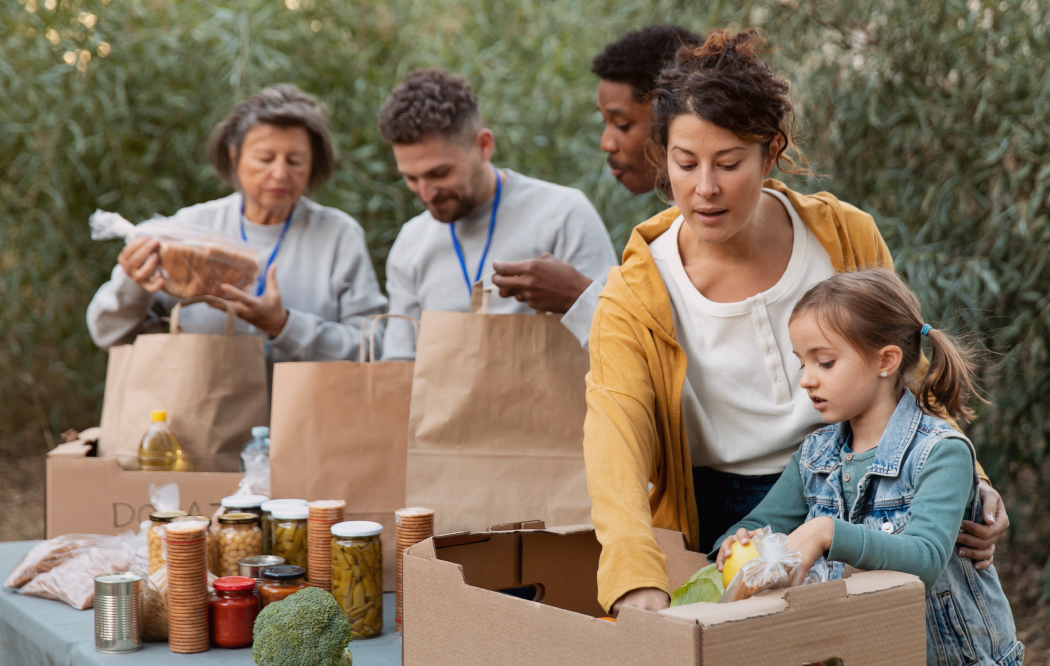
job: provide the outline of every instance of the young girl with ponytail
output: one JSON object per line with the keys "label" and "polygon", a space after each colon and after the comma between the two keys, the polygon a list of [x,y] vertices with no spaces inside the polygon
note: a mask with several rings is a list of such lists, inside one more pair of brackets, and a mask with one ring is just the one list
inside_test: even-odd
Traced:
{"label": "young girl with ponytail", "polygon": [[[917,299],[893,272],[879,268],[838,274],[809,289],[794,307],[788,324],[793,352],[802,365],[801,385],[827,425],[809,434],[767,497],[723,538],[716,559],[720,571],[734,541],[746,544],[755,531],[769,524],[773,531],[790,534],[789,545],[801,552],[804,571],[825,555],[835,578],[841,577],[846,564],[865,570],[894,570],[918,575],[926,587],[927,663],[931,665],[983,664],[1004,666],[1022,663],[1024,648],[1016,639],[1011,610],[993,567],[979,571],[953,548],[963,519],[982,522],[974,446],[943,417],[966,421],[974,415],[968,403],[975,395],[972,356],[948,335],[924,322]],[[905,384],[922,361],[922,341],[929,341],[930,363],[914,394]]]}

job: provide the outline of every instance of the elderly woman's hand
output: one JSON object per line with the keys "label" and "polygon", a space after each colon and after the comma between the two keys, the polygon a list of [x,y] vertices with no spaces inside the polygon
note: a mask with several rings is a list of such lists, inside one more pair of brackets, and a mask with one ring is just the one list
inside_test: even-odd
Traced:
{"label": "elderly woman's hand", "polygon": [[154,293],[162,288],[165,282],[164,278],[159,275],[157,271],[159,264],[159,241],[153,238],[144,237],[135,239],[128,243],[118,256],[118,262],[126,274],[135,282],[149,293]]}
{"label": "elderly woman's hand", "polygon": [[229,284],[223,284],[222,288],[225,298],[230,301],[237,316],[258,328],[272,338],[277,337],[284,328],[288,320],[288,313],[283,304],[276,278],[276,266],[270,266],[266,276],[266,284],[264,292],[260,297],[253,296]]}

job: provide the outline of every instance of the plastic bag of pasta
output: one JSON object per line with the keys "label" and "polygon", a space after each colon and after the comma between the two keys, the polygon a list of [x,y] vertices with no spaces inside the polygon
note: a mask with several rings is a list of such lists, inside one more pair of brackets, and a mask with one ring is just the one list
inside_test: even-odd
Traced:
{"label": "plastic bag of pasta", "polygon": [[88,534],[68,534],[35,544],[10,573],[4,583],[6,587],[20,588],[41,574],[47,573],[57,566],[91,548],[114,538],[109,536]]}
{"label": "plastic bag of pasta", "polygon": [[123,238],[127,241],[143,237],[155,238],[160,242],[158,275],[164,278],[163,290],[181,299],[204,295],[222,296],[221,285],[225,283],[246,291],[254,283],[259,273],[259,256],[242,240],[205,227],[175,222],[171,219],[157,218],[137,226],[116,213],[97,210],[89,220],[93,240]]}

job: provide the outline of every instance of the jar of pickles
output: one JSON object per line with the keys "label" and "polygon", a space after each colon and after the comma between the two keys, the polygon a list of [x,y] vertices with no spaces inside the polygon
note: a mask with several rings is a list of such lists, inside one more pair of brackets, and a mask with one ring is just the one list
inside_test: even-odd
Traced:
{"label": "jar of pickles", "polygon": [[268,501],[268,497],[260,495],[233,495],[221,499],[221,505],[223,509],[223,513],[238,513],[243,512],[252,513],[261,518],[263,513],[261,507],[262,503]]}
{"label": "jar of pickles", "polygon": [[274,508],[284,506],[307,506],[308,501],[300,499],[276,499],[263,502],[260,507],[262,512],[261,521],[260,521],[263,537],[263,554],[268,555],[272,554],[272,543],[273,523],[272,512]]}
{"label": "jar of pickles", "polygon": [[380,536],[383,525],[367,521],[347,521],[332,526],[332,592],[350,623],[354,639],[378,636],[382,629],[382,546]]}
{"label": "jar of pickles", "polygon": [[218,517],[220,528],[217,535],[216,548],[216,554],[217,576],[238,576],[238,560],[253,555],[260,555],[262,546],[261,530],[258,524],[258,516],[253,513],[227,513]]}
{"label": "jar of pickles", "polygon": [[285,558],[287,564],[307,568],[308,559],[307,540],[307,530],[309,510],[308,506],[279,506],[272,510],[273,526],[271,549],[272,554]]}
{"label": "jar of pickles", "polygon": [[176,518],[189,515],[184,511],[158,511],[150,514],[151,523],[147,533],[148,559],[148,568],[151,575],[165,564],[164,550],[162,540],[164,536],[164,527]]}
{"label": "jar of pickles", "polygon": [[[207,568],[210,573],[215,574],[215,554],[214,539],[211,529],[205,529],[206,546]],[[211,519],[205,516],[187,516],[176,517],[172,522],[191,521],[197,521],[207,523],[210,527]]]}
{"label": "jar of pickles", "polygon": [[263,609],[270,604],[284,599],[298,591],[309,586],[305,581],[306,571],[303,567],[285,565],[271,566],[263,570],[263,581],[259,586],[259,593]]}

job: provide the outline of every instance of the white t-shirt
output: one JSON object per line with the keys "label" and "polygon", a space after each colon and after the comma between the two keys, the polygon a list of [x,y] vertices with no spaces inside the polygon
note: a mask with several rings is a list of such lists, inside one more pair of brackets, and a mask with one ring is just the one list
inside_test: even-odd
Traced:
{"label": "white t-shirt", "polygon": [[676,242],[684,220],[681,216],[649,246],[669,294],[677,337],[686,354],[688,365],[682,396],[682,410],[693,464],[744,476],[781,473],[803,438],[823,422],[805,392],[799,386],[801,371],[789,340],[788,323],[793,306],[811,286],[835,274],[826,250],[799,217],[787,197],[773,190],[762,190],[781,201],[790,217],[794,231],[789,265],[777,283],[768,290],[740,302],[718,303],[708,300],[694,287],[685,270]]}

